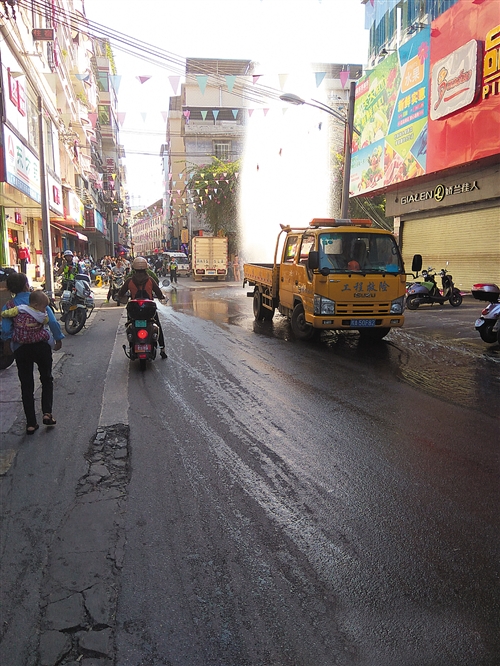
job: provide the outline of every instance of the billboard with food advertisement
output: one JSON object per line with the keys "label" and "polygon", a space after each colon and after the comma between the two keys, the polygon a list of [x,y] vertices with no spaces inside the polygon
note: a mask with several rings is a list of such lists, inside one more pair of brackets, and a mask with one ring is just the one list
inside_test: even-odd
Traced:
{"label": "billboard with food advertisement", "polygon": [[352,151],[350,192],[356,195],[383,188],[395,183],[426,174],[427,147],[428,86],[430,57],[430,28],[426,28],[395,52],[387,56],[378,66],[357,83],[354,124],[360,135],[354,135]]}
{"label": "billboard with food advertisement", "polygon": [[500,38],[500,17],[498,0],[485,0],[481,2],[468,2],[461,0],[435,20],[432,24],[431,40],[430,99],[430,117],[428,126],[429,146],[426,172],[430,173],[465,164],[500,153]]}

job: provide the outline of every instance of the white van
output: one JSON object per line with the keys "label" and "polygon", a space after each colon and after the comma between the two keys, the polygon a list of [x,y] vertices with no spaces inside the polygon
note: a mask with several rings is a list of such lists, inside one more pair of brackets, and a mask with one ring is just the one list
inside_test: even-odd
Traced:
{"label": "white van", "polygon": [[191,269],[188,257],[184,253],[178,252],[169,252],[171,251],[162,253],[165,259],[169,260],[173,257],[176,261],[178,266],[177,273],[178,276],[184,276],[188,277],[191,273]]}

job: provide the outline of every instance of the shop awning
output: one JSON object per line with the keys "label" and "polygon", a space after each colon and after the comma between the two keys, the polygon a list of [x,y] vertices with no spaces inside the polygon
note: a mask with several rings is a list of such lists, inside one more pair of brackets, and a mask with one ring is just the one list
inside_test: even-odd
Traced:
{"label": "shop awning", "polygon": [[50,225],[58,229],[64,233],[67,233],[71,235],[76,236],[79,240],[83,241],[88,242],[88,237],[85,235],[71,228],[65,226],[58,222],[51,219],[50,221]]}

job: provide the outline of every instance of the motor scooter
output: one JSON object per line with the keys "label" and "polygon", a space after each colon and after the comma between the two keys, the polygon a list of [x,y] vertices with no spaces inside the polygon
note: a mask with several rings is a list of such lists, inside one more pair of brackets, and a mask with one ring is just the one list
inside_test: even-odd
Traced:
{"label": "motor scooter", "polygon": [[113,275],[113,273],[110,277],[111,283],[110,282],[111,294],[111,300],[114,300],[116,302],[117,306],[121,305],[121,301],[118,297],[118,293],[124,283],[124,277],[121,275]]}
{"label": "motor scooter", "polygon": [[407,290],[406,305],[408,309],[415,310],[422,304],[432,304],[437,303],[441,305],[448,301],[453,307],[457,307],[461,305],[463,300],[461,293],[454,285],[451,274],[448,273],[446,269],[441,269],[439,274],[442,282],[442,290],[439,289],[436,283],[435,274],[431,272],[433,268],[429,267],[427,271],[421,271],[424,281],[411,284]]}
{"label": "motor scooter", "polygon": [[90,286],[90,277],[86,274],[76,274],[73,280],[67,280],[65,286],[66,287],[62,293],[59,305],[62,315],[60,319],[64,322],[66,332],[71,335],[78,333],[82,328],[95,307],[94,296]]}
{"label": "motor scooter", "polygon": [[475,328],[479,333],[482,340],[487,343],[491,344],[497,342],[500,344],[500,287],[492,283],[479,283],[472,286],[472,294],[475,299],[484,302],[488,302],[488,305],[482,310],[481,315],[475,322]]}
{"label": "motor scooter", "polygon": [[123,349],[127,357],[131,360],[139,360],[141,370],[144,371],[148,361],[153,361],[156,357],[158,344],[159,328],[155,321],[155,316],[157,311],[157,307],[154,301],[146,299],[133,299],[128,301],[126,308],[127,312],[126,332],[128,343],[128,351],[126,345],[123,345]]}

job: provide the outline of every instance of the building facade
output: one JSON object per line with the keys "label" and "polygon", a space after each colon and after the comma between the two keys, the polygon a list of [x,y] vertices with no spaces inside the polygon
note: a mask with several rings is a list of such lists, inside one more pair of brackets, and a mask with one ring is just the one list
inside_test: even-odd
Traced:
{"label": "building facade", "polygon": [[[20,268],[19,248],[27,247],[30,257],[26,272],[33,279],[42,275],[56,253],[68,249],[96,257],[114,252],[113,223],[120,221],[119,213],[126,215],[118,138],[112,124],[113,112],[101,113],[103,105],[116,109],[116,94],[106,100],[106,90],[112,82],[112,54],[108,44],[89,38],[82,0],[56,0],[49,5],[41,3],[28,9],[11,2],[0,19],[2,42],[0,53],[1,70],[0,195],[0,261],[2,265]],[[46,193],[46,210],[44,205],[43,189]]]}
{"label": "building facade", "polygon": [[414,34],[368,72],[357,85],[355,123],[361,130],[361,136],[354,146],[350,189],[354,196],[368,196],[372,193],[386,193],[386,214],[393,215],[406,265],[410,267],[413,254],[422,254],[425,267],[446,268],[452,273],[457,286],[467,292],[475,282],[500,282],[500,87],[500,21],[497,0],[458,0],[428,24],[420,24]]}

